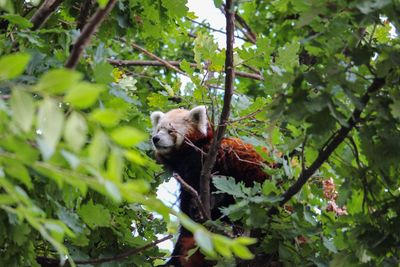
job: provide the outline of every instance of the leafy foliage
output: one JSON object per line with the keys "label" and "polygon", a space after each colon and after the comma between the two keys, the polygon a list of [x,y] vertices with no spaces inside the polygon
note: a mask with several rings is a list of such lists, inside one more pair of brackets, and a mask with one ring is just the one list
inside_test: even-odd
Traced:
{"label": "leafy foliage", "polygon": [[[270,165],[264,167],[271,179],[262,184],[247,187],[227,177],[215,177],[213,183],[219,194],[230,194],[236,202],[220,211],[235,225],[234,229],[222,220],[200,226],[154,197],[157,186],[164,180],[161,167],[153,161],[148,140],[150,111],[207,104],[210,117],[216,122],[222,105],[224,49],[219,50],[208,28],[190,22],[197,17],[186,8],[186,1],[119,0],[85,48],[76,71],[63,68],[70,55],[70,48],[81,32],[77,25],[87,24],[88,18],[109,2],[99,0],[84,13],[86,1],[64,1],[41,28],[35,30],[31,19],[40,7],[40,1],[0,1],[0,266],[39,266],[37,259],[44,258],[72,262],[112,257],[133,248],[140,248],[166,233],[170,214],[176,215],[182,224],[193,233],[202,252],[218,261],[220,266],[235,265],[233,257],[256,261],[261,253],[269,263],[279,262],[286,266],[300,265],[335,266],[395,266],[399,264],[400,170],[400,104],[399,85],[400,45],[398,37],[400,6],[396,1],[357,0],[315,1],[280,0],[268,1],[237,1],[235,11],[248,24],[236,23],[242,33],[252,31],[256,38],[252,40],[240,33],[247,40],[235,48],[235,66],[237,71],[252,73],[256,80],[237,75],[228,133],[253,144]],[[320,155],[327,144],[345,127],[353,127],[296,195],[281,206],[282,196]],[[141,61],[148,57],[132,47],[133,42],[163,59],[180,61],[179,67],[191,81],[182,87],[182,75],[170,68],[114,64],[108,59]],[[164,252],[153,246],[109,265],[152,266],[166,257]],[[384,85],[369,94],[369,101],[364,105],[363,98],[374,79],[384,79]],[[251,238],[234,236],[246,232],[258,232],[258,242]],[[349,120],[357,109],[361,111],[360,119],[350,126]],[[332,180],[329,198],[323,185]],[[214,1],[217,8],[223,1]]]}

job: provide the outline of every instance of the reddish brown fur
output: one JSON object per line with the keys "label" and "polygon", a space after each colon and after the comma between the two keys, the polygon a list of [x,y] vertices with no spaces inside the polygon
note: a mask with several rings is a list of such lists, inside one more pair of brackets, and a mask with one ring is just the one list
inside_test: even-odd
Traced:
{"label": "reddish brown fur", "polygon": [[186,237],[182,238],[180,242],[181,248],[181,256],[179,256],[179,261],[182,267],[204,267],[206,266],[205,259],[204,255],[200,253],[199,249],[194,253],[187,260],[187,254],[188,256],[190,250],[196,247],[196,244],[194,239],[193,236],[189,236],[191,237]]}
{"label": "reddish brown fur", "polygon": [[[264,182],[268,177],[263,171],[263,167],[265,163],[262,158],[255,150],[251,144],[247,144],[237,138],[223,138],[220,148],[218,150],[217,159],[212,172],[218,175],[229,176],[234,177],[236,181],[242,181],[248,186],[252,186],[254,182]],[[194,126],[185,136],[185,143],[171,155],[165,157],[158,155],[159,160],[171,169],[179,173],[182,178],[198,191],[199,182],[202,163],[206,154],[210,148],[213,136],[213,132],[210,125],[207,132],[207,136],[202,135]],[[181,233],[173,253],[173,257],[169,263],[175,266],[184,267],[204,267],[214,265],[210,262],[205,260],[205,258],[198,250],[187,260],[188,251],[192,249],[196,246],[193,236],[186,229],[181,229]],[[192,196],[181,188],[181,210],[193,218],[190,200]],[[218,206],[213,208],[218,210]]]}
{"label": "reddish brown fur", "polygon": [[267,177],[263,170],[263,158],[255,151],[253,146],[245,143],[241,140],[237,138],[224,138],[218,151],[217,162],[216,160],[215,170],[219,172],[219,174],[233,177],[237,180],[243,181],[247,186],[252,186],[254,182],[263,182]]}
{"label": "reddish brown fur", "polygon": [[[245,185],[252,186],[254,182],[259,182],[261,183],[267,179],[266,175],[263,171],[264,160],[255,150],[251,144],[244,143],[240,138],[223,138],[219,149],[218,150],[216,162],[214,168],[214,170],[218,175],[231,176],[238,180],[245,182]],[[205,153],[209,152],[213,135],[212,129],[210,125],[207,132],[207,137],[205,137],[198,131],[193,128],[185,137],[188,143],[195,144],[203,140],[198,148]]]}

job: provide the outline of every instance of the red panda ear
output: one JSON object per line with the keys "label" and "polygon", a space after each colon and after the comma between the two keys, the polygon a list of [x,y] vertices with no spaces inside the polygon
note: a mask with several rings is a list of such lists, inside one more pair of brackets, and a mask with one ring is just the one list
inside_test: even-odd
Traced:
{"label": "red panda ear", "polygon": [[160,120],[164,115],[164,113],[160,111],[154,111],[156,112],[152,112],[150,116],[153,128],[155,128],[158,124]]}
{"label": "red panda ear", "polygon": [[202,105],[203,106],[198,106],[189,111],[190,120],[196,125],[198,129],[202,134],[207,135],[208,121],[206,110],[206,107]]}

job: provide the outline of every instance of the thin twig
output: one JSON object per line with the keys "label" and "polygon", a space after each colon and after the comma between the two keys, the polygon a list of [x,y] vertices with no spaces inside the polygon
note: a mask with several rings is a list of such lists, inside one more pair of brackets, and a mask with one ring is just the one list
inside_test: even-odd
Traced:
{"label": "thin twig", "polygon": [[109,1],[104,9],[99,8],[86,24],[83,28],[81,33],[77,39],[73,47],[69,58],[65,66],[66,68],[75,69],[77,65],[85,47],[87,46],[90,41],[91,36],[92,36],[104,20],[106,16],[110,13],[117,1],[118,0],[109,0]]}
{"label": "thin twig", "polygon": [[[334,151],[344,140],[347,136],[350,131],[354,128],[356,124],[360,119],[361,114],[363,110],[369,101],[371,94],[377,91],[384,86],[385,80],[381,78],[375,78],[365,94],[364,94],[360,100],[361,105],[362,103],[362,108],[357,108],[353,111],[352,116],[348,119],[346,127],[343,125],[334,135],[323,149],[321,149],[317,157],[314,161],[309,168],[303,170],[297,180],[287,191],[282,194],[282,199],[279,204],[282,206],[287,202],[296,194],[300,191],[303,186],[308,180],[315,172],[329,157]],[[277,209],[271,209],[270,212],[273,212]]]}
{"label": "thin twig", "polygon": [[[254,44],[256,43],[256,39],[257,37],[253,30],[250,27],[240,15],[236,12],[235,13],[235,22],[238,27],[237,27],[246,37],[246,41],[248,41]],[[225,5],[223,5],[220,9],[223,14],[225,14]]]}
{"label": "thin twig", "polygon": [[[170,239],[174,236],[170,235],[167,236],[160,239],[143,246],[138,248],[134,248],[112,257],[95,259],[83,260],[75,260],[74,262],[77,264],[101,264],[101,263],[117,261],[121,260],[133,255],[138,254],[150,248],[154,247],[158,244]],[[36,258],[39,263],[44,262],[49,264],[53,263],[59,263],[59,261],[55,259],[40,256]]]}
{"label": "thin twig", "polygon": [[362,208],[364,212],[364,207],[365,207],[368,200],[368,193],[370,194],[374,201],[376,201],[376,199],[373,192],[370,188],[366,175],[366,169],[364,169],[363,164],[362,164],[359,156],[359,152],[355,141],[351,136],[347,136],[348,140],[350,141],[350,145],[349,146],[352,150],[353,154],[355,157],[357,165],[360,171],[362,172],[360,176],[362,181],[363,188],[364,190]]}
{"label": "thin twig", "polygon": [[238,156],[237,152],[232,149],[231,152],[234,154],[238,161],[239,161],[247,163],[259,166],[266,166],[263,163],[250,161],[249,160],[241,159],[239,155]]}
{"label": "thin twig", "polygon": [[187,74],[176,67],[168,62],[169,61],[164,60],[152,53],[138,45],[134,43],[130,44],[136,49],[142,52],[151,58],[161,63],[165,66],[181,74],[186,75],[188,75]]}
{"label": "thin twig", "polygon": [[266,107],[262,108],[261,108],[254,111],[242,117],[236,119],[228,120],[230,121],[226,122],[226,125],[238,122],[245,120],[254,118],[255,116],[256,115],[261,112],[267,109],[266,108]]}
{"label": "thin twig", "polygon": [[211,172],[216,161],[217,153],[222,141],[226,128],[226,124],[229,118],[231,101],[233,93],[233,86],[235,74],[234,70],[233,49],[234,39],[235,21],[232,0],[227,0],[225,13],[226,21],[226,47],[225,70],[225,88],[222,111],[216,133],[214,137],[209,151],[205,159],[200,176],[200,197],[208,216],[211,217],[210,202],[210,186]]}
{"label": "thin twig", "polygon": [[307,133],[302,143],[301,150],[301,164],[302,170],[303,172],[306,168],[306,165],[305,160],[306,162],[305,155],[305,148],[307,141],[308,136]]}
{"label": "thin twig", "polygon": [[[212,31],[221,33],[226,35],[226,32],[222,30],[214,28],[204,23],[196,21],[186,17],[187,20],[189,21]],[[248,41],[247,39],[240,36],[235,35],[235,38],[245,40],[243,41]]]}
{"label": "thin twig", "polygon": [[235,19],[245,30],[245,32],[243,32],[250,41],[255,44],[256,42],[257,36],[255,33],[242,17],[236,12],[235,13]]}
{"label": "thin twig", "polygon": [[[108,59],[108,62],[113,65],[118,66],[155,66],[155,67],[159,66],[163,66],[167,67],[168,66],[164,63],[156,60],[126,60]],[[235,71],[235,76],[236,76],[258,80],[264,80],[263,76],[259,74],[255,73],[250,73],[239,71]],[[179,67],[181,63],[180,61],[164,60],[163,61],[168,63],[170,65],[177,67]],[[195,68],[199,66],[195,63],[190,63],[190,67]]]}
{"label": "thin twig", "polygon": [[31,29],[36,30],[40,28],[47,20],[51,15],[63,1],[64,0],[45,0],[39,8],[33,15],[30,20],[33,25]]}
{"label": "thin twig", "polygon": [[174,172],[173,175],[174,178],[180,183],[184,190],[191,194],[193,197],[199,210],[200,214],[202,220],[205,219],[209,220],[210,218],[207,214],[207,213],[200,199],[200,197],[197,191],[187,183],[183,180],[183,179],[178,173]]}

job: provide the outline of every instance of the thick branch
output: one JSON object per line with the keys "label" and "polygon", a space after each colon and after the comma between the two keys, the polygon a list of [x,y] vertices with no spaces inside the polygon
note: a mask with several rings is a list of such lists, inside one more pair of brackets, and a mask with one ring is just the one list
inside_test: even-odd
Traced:
{"label": "thick branch", "polygon": [[32,25],[32,30],[36,30],[40,28],[47,20],[50,16],[57,8],[63,1],[64,0],[45,0],[41,6],[39,8],[33,15],[30,20],[32,22],[33,26]]}
{"label": "thick branch", "polygon": [[[140,253],[150,248],[154,247],[158,244],[170,239],[174,236],[170,235],[169,235],[165,237],[148,244],[138,248],[134,248],[112,257],[95,259],[83,260],[79,260],[73,261],[77,264],[99,264],[107,262],[111,262],[121,260],[133,255]],[[55,259],[44,257],[39,256],[38,258],[37,256],[37,262],[43,266],[59,266],[59,261]]]}
{"label": "thick branch", "polygon": [[226,125],[229,118],[231,100],[233,93],[233,86],[235,74],[234,70],[233,53],[235,18],[233,9],[232,0],[227,0],[225,9],[226,25],[226,48],[225,71],[225,89],[223,106],[218,126],[209,151],[205,159],[202,169],[200,179],[200,198],[209,217],[211,213],[210,208],[210,185],[211,173],[216,160],[217,154],[219,148],[226,129]]}
{"label": "thick branch", "polygon": [[108,14],[109,14],[117,1],[118,0],[109,0],[109,1],[104,9],[99,8],[84,27],[80,35],[76,41],[73,47],[69,58],[65,66],[66,68],[75,69],[78,63],[82,53],[84,49],[90,41],[91,36],[92,36]]}
{"label": "thick branch", "polygon": [[[154,60],[124,60],[108,59],[108,62],[113,65],[120,66],[163,66],[167,67],[165,63],[158,61]],[[239,71],[235,71],[235,76],[236,76],[258,80],[264,80],[263,76],[260,75],[256,73],[250,73]],[[177,67],[179,67],[181,63],[180,61],[162,60],[170,65]],[[196,68],[198,65],[195,63],[190,63],[190,67]]]}
{"label": "thick branch", "polygon": [[133,47],[138,50],[142,52],[151,58],[159,62],[163,65],[181,74],[186,75],[185,73],[173,65],[168,62],[169,61],[164,60],[152,53],[141,47],[136,44],[132,44]]}
{"label": "thick branch", "polygon": [[202,219],[210,219],[208,216],[206,211],[202,203],[198,193],[195,189],[185,182],[181,176],[177,173],[173,173],[173,177],[179,182],[184,189],[186,191],[190,193],[193,197],[199,210]]}
{"label": "thick branch", "polygon": [[356,124],[360,119],[361,114],[366,105],[370,99],[370,95],[378,90],[383,87],[385,83],[384,79],[379,78],[375,78],[365,94],[361,97],[360,103],[362,104],[362,108],[355,108],[352,114],[351,118],[348,119],[346,126],[342,126],[334,135],[327,144],[322,149],[315,160],[310,166],[310,167],[303,170],[297,180],[282,196],[283,199],[280,201],[280,205],[283,205],[287,202],[296,194],[300,191],[303,186],[308,180],[315,172],[329,157],[333,152],[343,141],[347,136],[350,131],[354,128]]}

